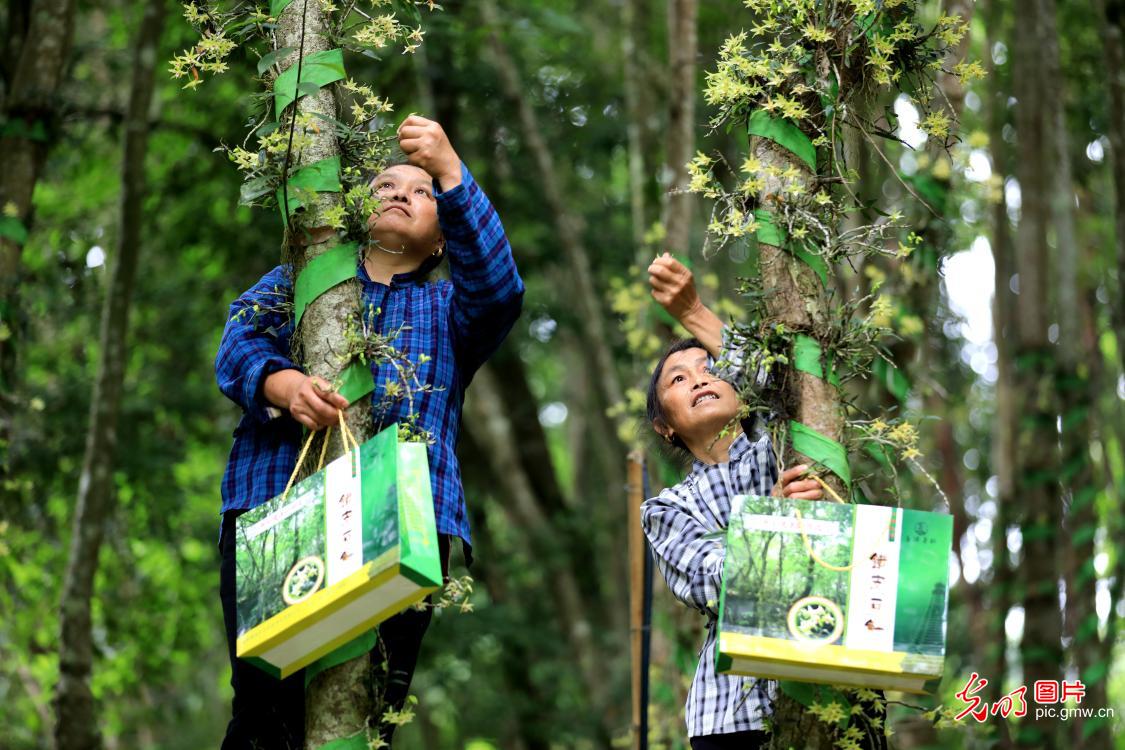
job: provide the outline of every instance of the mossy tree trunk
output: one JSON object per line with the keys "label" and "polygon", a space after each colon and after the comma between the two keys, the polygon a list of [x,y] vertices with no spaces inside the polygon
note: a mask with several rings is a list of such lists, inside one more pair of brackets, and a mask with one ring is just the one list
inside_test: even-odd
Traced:
{"label": "mossy tree trunk", "polygon": [[[366,655],[322,672],[308,687],[306,699],[306,748],[313,750],[334,739],[354,736],[364,732],[377,717],[369,661]],[[305,372],[333,382],[348,363],[339,357],[349,334],[355,330],[361,311],[361,289],[359,279],[351,279],[330,289],[309,303],[295,336],[300,343],[294,353]],[[276,34],[278,48],[290,47],[295,50],[280,64],[283,70],[314,53],[330,49],[326,20],[319,1],[295,0],[281,13]],[[336,233],[314,231],[328,223],[322,219],[326,211],[342,202],[340,193],[324,192],[309,201],[287,238],[287,255],[293,259],[295,275],[311,260],[339,245]],[[310,133],[313,142],[307,147],[290,155],[289,171],[339,154],[339,146],[332,128],[322,127]],[[293,107],[299,114],[316,114],[339,119],[332,86],[299,98]],[[346,420],[360,444],[372,436],[369,399],[365,398],[354,403],[346,412]],[[345,453],[337,430],[331,434],[326,461]],[[329,238],[322,242],[304,245],[304,230],[318,239],[324,234]],[[292,111],[280,118],[284,128],[290,124]]]}
{"label": "mossy tree trunk", "polygon": [[[766,297],[766,309],[772,321],[782,323],[791,331],[800,331],[822,342],[829,326],[826,292],[812,268],[781,247],[760,243],[759,265],[762,287],[771,291]],[[787,374],[788,386],[783,397],[790,417],[835,441],[843,442],[844,414],[840,393],[833,385],[811,374],[791,368]],[[773,704],[772,747],[781,750],[808,748],[830,748],[834,745],[827,725],[806,710],[801,703],[780,692]],[[811,193],[817,178],[801,160],[792,153],[763,138],[750,138],[750,152],[766,170],[775,166],[777,174],[792,168],[799,170],[804,187]],[[761,206],[775,206],[783,188],[780,180],[770,177],[759,194],[758,201]],[[812,466],[816,462],[797,453],[788,453],[786,463],[791,466],[804,462]],[[845,488],[835,476],[827,475],[822,478],[843,497]]]}

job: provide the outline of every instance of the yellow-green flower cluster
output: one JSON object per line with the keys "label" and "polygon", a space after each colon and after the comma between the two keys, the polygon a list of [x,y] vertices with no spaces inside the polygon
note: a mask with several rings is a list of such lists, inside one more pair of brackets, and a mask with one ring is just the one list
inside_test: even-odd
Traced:
{"label": "yellow-green flower cluster", "polygon": [[199,42],[192,48],[173,57],[169,69],[172,77],[178,79],[191,75],[191,79],[182,87],[186,89],[194,89],[203,83],[202,73],[222,73],[229,69],[225,59],[237,45],[221,32],[205,32]]}
{"label": "yellow-green flower cluster", "polygon": [[821,721],[830,724],[834,724],[846,718],[849,714],[840,703],[834,701],[825,704],[815,703],[809,707],[808,712],[816,716]]}
{"label": "yellow-green flower cluster", "polygon": [[390,13],[372,18],[368,23],[359,26],[354,33],[352,39],[355,44],[375,50],[385,47],[391,42],[398,38],[403,28],[394,14]]}
{"label": "yellow-green flower cluster", "polygon": [[943,142],[947,139],[951,131],[952,123],[951,119],[945,112],[934,110],[928,113],[921,121],[918,127],[928,135]]}
{"label": "yellow-green flower cluster", "polygon": [[965,84],[969,84],[977,80],[983,79],[986,75],[986,71],[977,59],[972,61],[963,61],[954,66],[953,71],[956,76]]}
{"label": "yellow-green flower cluster", "polygon": [[918,457],[922,454],[917,448],[919,435],[914,425],[904,420],[889,424],[880,417],[867,424],[866,429],[869,435],[881,443],[891,445],[900,451],[903,459],[913,459]]}
{"label": "yellow-green flower cluster", "polygon": [[361,124],[380,114],[393,112],[393,106],[389,100],[376,96],[371,88],[357,82],[349,77],[340,85],[347,91],[356,95],[350,110],[354,123]]}
{"label": "yellow-green flower cluster", "polygon": [[968,28],[968,22],[963,20],[959,15],[951,15],[943,14],[938,20],[935,34],[941,41],[950,46],[954,46],[958,44],[967,32]]}
{"label": "yellow-green flower cluster", "polygon": [[710,198],[716,198],[721,194],[713,180],[710,169],[713,160],[703,152],[699,152],[687,166],[689,181],[688,192],[698,193]]}

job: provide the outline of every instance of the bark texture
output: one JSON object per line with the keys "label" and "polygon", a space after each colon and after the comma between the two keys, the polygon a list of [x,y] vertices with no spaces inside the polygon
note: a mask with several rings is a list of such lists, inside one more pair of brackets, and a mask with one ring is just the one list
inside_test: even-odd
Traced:
{"label": "bark texture", "polygon": [[[1062,507],[1056,496],[1057,459],[1056,398],[1052,377],[1055,352],[1048,342],[1050,257],[1047,234],[1052,215],[1051,197],[1057,188],[1052,167],[1057,158],[1051,137],[1056,100],[1049,98],[1047,85],[1058,73],[1058,50],[1050,35],[1054,28],[1055,1],[1035,0],[1024,5],[1015,18],[1013,65],[1019,160],[1017,174],[1021,189],[1020,219],[1017,231],[1018,321],[1015,351],[1015,382],[1021,413],[1016,449],[1016,477],[1021,508],[1022,558],[1015,572],[1026,619],[1020,652],[1024,672],[1022,684],[1032,685],[1037,680],[1060,680],[1062,658],[1058,587],[1060,564],[1056,535],[1062,520]],[[1054,746],[1059,722],[1045,717],[1036,719],[1032,712],[1018,730],[1017,744],[1022,747]]]}
{"label": "bark texture", "polygon": [[133,55],[133,75],[124,132],[120,232],[101,319],[99,369],[93,392],[84,460],[80,478],[68,560],[60,607],[59,679],[55,699],[56,717],[54,739],[58,750],[91,750],[101,746],[95,703],[90,684],[93,658],[91,603],[100,550],[113,499],[112,475],[117,446],[117,428],[127,356],[128,320],[143,229],[143,200],[145,193],[145,161],[149,131],[148,114],[153,94],[155,69],[165,16],[166,2],[146,3]]}
{"label": "bark texture", "polygon": [[666,231],[665,248],[677,253],[689,253],[694,196],[687,191],[689,180],[687,165],[693,155],[695,141],[696,61],[698,54],[698,0],[668,0],[668,40],[671,89],[668,98],[668,128],[665,173],[669,180],[662,222]]}
{"label": "bark texture", "polygon": [[[766,290],[766,308],[771,319],[785,324],[787,330],[803,332],[823,343],[830,324],[825,290],[813,269],[783,248],[761,243],[759,263],[762,287]],[[786,398],[790,417],[833,440],[843,442],[844,414],[839,391],[827,381],[805,372],[792,369],[788,374],[789,389]],[[764,167],[775,166],[781,171],[795,166],[800,171],[810,192],[815,178],[804,163],[790,152],[765,139],[751,138],[751,152]],[[771,176],[767,178],[758,198],[760,204],[769,207],[775,205],[782,186],[779,179]],[[839,478],[829,472],[824,472],[822,477],[841,497],[845,497],[845,488]],[[816,462],[796,452],[785,461],[787,465]]]}

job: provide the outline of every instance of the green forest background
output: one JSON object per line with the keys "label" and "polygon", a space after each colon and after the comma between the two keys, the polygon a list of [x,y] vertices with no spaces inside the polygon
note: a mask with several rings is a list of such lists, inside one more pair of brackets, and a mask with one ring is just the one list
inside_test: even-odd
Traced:
{"label": "green forest background", "polygon": [[[414,684],[418,714],[395,741],[400,748],[605,748],[629,736],[629,695],[626,454],[648,434],[630,421],[657,348],[674,333],[652,313],[640,273],[658,250],[690,258],[706,300],[725,314],[742,308],[734,289],[754,250],[743,241],[706,260],[700,252],[710,206],[669,190],[687,182],[683,166],[698,149],[740,162],[744,139],[708,129],[702,82],[726,36],[745,26],[739,2],[611,0],[452,0],[425,20],[426,42],[414,55],[348,60],[348,72],[394,102],[397,119],[416,111],[439,121],[500,212],[528,289],[522,319],[469,391],[460,450],[475,542],[473,612],[442,611],[429,631]],[[1062,619],[1061,654],[1067,677],[1094,685],[1083,705],[1115,707],[1118,718],[1099,727],[1076,719],[1058,726],[1067,746],[1125,748],[1125,679],[1118,642],[1125,601],[1122,441],[1125,437],[1125,379],[1119,321],[1125,321],[1125,240],[1119,229],[1125,136],[1120,54],[1125,12],[1118,1],[949,1],[943,10],[973,19],[963,50],[990,72],[967,88],[943,79],[944,92],[962,118],[961,141],[949,154],[926,147],[906,108],[890,99],[870,101],[871,112],[898,112],[899,135],[920,148],[855,140],[848,148],[869,217],[899,209],[927,240],[908,260],[880,259],[834,279],[844,296],[860,297],[878,281],[892,294],[887,314],[899,338],[886,341],[898,374],[847,385],[860,409],[894,409],[917,423],[924,463],[945,493],[955,520],[957,578],[952,580],[946,679],[924,706],[962,706],[953,695],[976,670],[1007,691],[1022,684],[1020,640],[1044,619]],[[279,261],[281,228],[275,212],[238,207],[240,176],[216,147],[238,143],[253,112],[255,62],[235,53],[229,71],[188,92],[168,76],[166,61],[197,39],[171,3],[159,40],[139,231],[142,239],[127,338],[120,419],[108,507],[93,599],[93,691],[106,747],[185,749],[218,746],[229,711],[229,672],[218,597],[219,483],[239,411],[217,391],[211,366],[230,301]],[[64,54],[57,86],[36,103],[43,127],[30,135],[4,130],[3,149],[34,149],[33,213],[21,224],[5,206],[0,243],[6,314],[0,327],[2,459],[0,493],[0,747],[49,748],[59,667],[59,610],[99,359],[99,332],[108,276],[122,232],[122,140],[144,2],[12,0],[0,13],[0,106],[4,123],[14,122],[10,95],[20,54],[74,24],[71,43],[44,48],[42,60]],[[1076,287],[1063,288],[1057,264],[1037,268],[1050,279],[1051,344],[1080,352],[1077,382],[1046,441],[1080,446],[1041,477],[1068,514],[1052,534],[1060,607],[1025,612],[1020,582],[1023,513],[1015,456],[1043,431],[1020,420],[1024,404],[1063,385],[1016,378],[1006,327],[1012,320],[1019,223],[1056,209],[1073,203],[1074,254],[1064,255],[1054,234],[1050,261],[1077,265]],[[659,579],[654,590],[652,746],[684,747],[682,709],[705,622],[675,602]],[[1008,742],[999,718],[935,729],[917,711],[892,710],[896,747],[984,748]],[[1050,157],[1063,179],[1020,188],[1019,169],[1044,157],[1042,134],[1016,130],[1019,107],[1054,113],[1062,150]],[[1057,10],[1057,29],[1046,48],[1015,55],[1017,14]],[[1062,73],[1014,99],[1013,75],[1043,55],[1057,55]],[[901,493],[914,508],[945,509],[933,486],[901,467]],[[654,493],[684,470],[649,451]],[[584,299],[575,258],[592,268],[595,299]],[[866,491],[875,498],[888,477],[871,476]],[[2,172],[5,190],[28,175]],[[923,195],[937,213],[923,211],[911,193]]]}

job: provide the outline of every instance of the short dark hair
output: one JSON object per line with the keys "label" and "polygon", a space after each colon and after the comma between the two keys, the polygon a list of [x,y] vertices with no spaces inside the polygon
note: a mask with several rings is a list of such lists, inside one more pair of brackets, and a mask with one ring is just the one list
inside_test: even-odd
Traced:
{"label": "short dark hair", "polygon": [[[695,348],[706,350],[703,344],[696,338],[689,338],[675,341],[668,347],[659,360],[652,373],[648,388],[646,406],[649,423],[658,423],[667,425],[664,409],[658,395],[658,384],[667,360],[672,354]],[[686,452],[691,452],[678,435],[673,435],[670,444],[674,447]]]}

